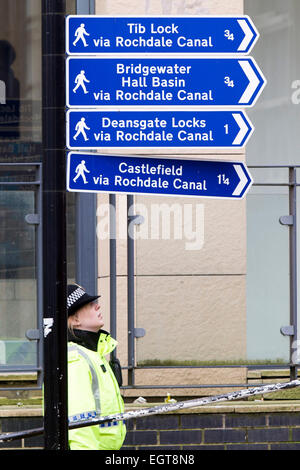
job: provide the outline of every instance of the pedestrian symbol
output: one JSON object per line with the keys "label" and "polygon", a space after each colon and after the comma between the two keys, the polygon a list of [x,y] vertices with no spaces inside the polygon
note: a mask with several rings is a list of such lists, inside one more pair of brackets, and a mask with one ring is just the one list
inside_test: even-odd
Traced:
{"label": "pedestrian symbol", "polygon": [[87,141],[89,140],[86,134],[85,130],[90,130],[90,129],[86,124],[85,119],[83,116],[77,123],[75,127],[76,133],[73,137],[74,140],[76,140],[80,133],[83,137],[85,141]]}
{"label": "pedestrian symbol", "polygon": [[81,23],[79,27],[76,30],[74,34],[76,38],[74,42],[73,41],[73,46],[76,46],[77,43],[80,39],[83,43],[84,47],[88,47],[88,45],[86,41],[85,36],[89,36],[89,34],[85,29],[85,24],[83,23]]}
{"label": "pedestrian symbol", "polygon": [[84,94],[87,94],[88,92],[86,88],[85,83],[90,83],[90,82],[85,76],[85,71],[83,70],[81,70],[79,74],[76,76],[75,81],[76,86],[73,89],[73,93],[76,93],[77,89],[81,86],[84,92]]}
{"label": "pedestrian symbol", "polygon": [[76,175],[73,181],[76,182],[79,177],[80,176],[81,176],[84,182],[84,184],[86,184],[88,183],[86,179],[85,173],[90,173],[90,171],[86,168],[85,164],[85,160],[82,160],[81,163],[78,164],[75,170]]}

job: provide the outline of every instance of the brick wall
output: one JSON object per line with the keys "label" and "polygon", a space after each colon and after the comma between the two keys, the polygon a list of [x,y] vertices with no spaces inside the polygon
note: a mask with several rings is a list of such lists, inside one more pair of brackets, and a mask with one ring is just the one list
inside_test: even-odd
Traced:
{"label": "brick wall", "polygon": [[[17,432],[29,429],[38,428],[43,426],[43,417],[31,417],[9,416],[11,417],[0,417],[0,432],[3,433]],[[15,450],[30,449],[30,450],[37,449],[42,449],[44,445],[44,441],[43,436],[35,436],[30,438],[14,440],[9,442],[0,442],[0,451],[5,449],[10,450],[17,449]]]}
{"label": "brick wall", "polygon": [[150,450],[160,449],[189,450],[240,450],[244,449],[251,450],[275,450],[300,449],[300,412],[272,413],[207,413],[194,414],[196,413],[165,415],[156,415],[128,421],[128,431],[123,449]]}
{"label": "brick wall", "polygon": [[[123,449],[128,450],[212,450],[300,450],[300,410],[291,411],[283,412],[265,412],[233,413],[229,412],[211,413],[194,412],[157,415],[127,421],[127,434]],[[4,417],[0,417],[0,433],[18,431],[42,426],[42,417]],[[35,436],[35,437],[0,443],[0,450],[7,449],[43,449],[43,436]]]}

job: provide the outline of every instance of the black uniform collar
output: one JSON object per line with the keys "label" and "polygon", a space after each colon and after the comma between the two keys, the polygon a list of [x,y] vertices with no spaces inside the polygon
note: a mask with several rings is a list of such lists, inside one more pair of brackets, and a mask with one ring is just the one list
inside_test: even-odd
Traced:
{"label": "black uniform collar", "polygon": [[95,351],[97,351],[99,338],[101,333],[108,334],[106,331],[102,330],[101,329],[98,333],[94,332],[83,330],[74,329],[73,331],[69,330],[68,331],[68,341],[71,341],[89,349]]}

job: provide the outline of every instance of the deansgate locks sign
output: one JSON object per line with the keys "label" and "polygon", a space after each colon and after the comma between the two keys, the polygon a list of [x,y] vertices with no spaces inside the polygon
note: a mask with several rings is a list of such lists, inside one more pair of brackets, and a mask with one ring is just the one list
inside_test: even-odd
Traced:
{"label": "deansgate locks sign", "polygon": [[105,148],[152,148],[172,148],[181,147],[196,148],[201,147],[220,148],[241,147],[245,145],[253,131],[253,127],[242,111],[162,111],[158,113],[154,111],[109,111],[87,110],[68,110],[67,115],[67,148],[72,149],[96,149],[100,147]]}

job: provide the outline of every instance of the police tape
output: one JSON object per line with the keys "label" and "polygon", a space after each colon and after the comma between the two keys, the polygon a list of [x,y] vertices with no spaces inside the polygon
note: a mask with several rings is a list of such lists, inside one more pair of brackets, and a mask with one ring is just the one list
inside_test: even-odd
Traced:
{"label": "police tape", "polygon": [[[113,425],[119,421],[124,421],[137,418],[146,417],[152,415],[165,413],[212,404],[224,401],[240,400],[257,395],[270,393],[286,389],[290,389],[300,386],[300,380],[294,380],[289,382],[264,385],[218,395],[210,397],[198,398],[180,402],[159,405],[152,407],[129,411],[117,414],[102,416],[90,417],[86,419],[82,419],[69,423],[68,430],[95,425],[101,425],[104,423],[110,423]],[[12,433],[0,434],[0,443],[18,439],[36,436],[44,433],[44,428],[41,427]]]}

